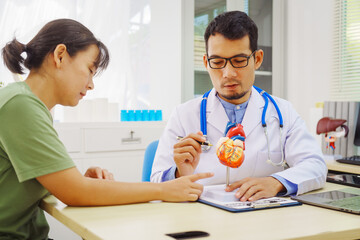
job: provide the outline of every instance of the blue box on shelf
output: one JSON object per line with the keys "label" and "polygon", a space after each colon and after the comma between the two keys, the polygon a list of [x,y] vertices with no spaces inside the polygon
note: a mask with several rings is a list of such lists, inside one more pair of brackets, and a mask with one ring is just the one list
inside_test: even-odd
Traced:
{"label": "blue box on shelf", "polygon": [[121,110],[121,119],[120,117],[121,121],[129,121],[128,116],[128,111],[126,110]]}
{"label": "blue box on shelf", "polygon": [[155,121],[162,121],[162,110],[155,110]]}
{"label": "blue box on shelf", "polygon": [[142,110],[135,110],[135,121],[143,121],[142,114]]}
{"label": "blue box on shelf", "polygon": [[162,121],[162,110],[121,110],[121,121]]}

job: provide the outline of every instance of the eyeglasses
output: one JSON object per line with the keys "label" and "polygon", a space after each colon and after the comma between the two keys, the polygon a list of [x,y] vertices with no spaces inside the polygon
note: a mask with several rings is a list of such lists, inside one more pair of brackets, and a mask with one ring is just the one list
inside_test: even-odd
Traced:
{"label": "eyeglasses", "polygon": [[220,69],[225,68],[226,65],[229,59],[231,65],[235,68],[243,68],[247,66],[248,66],[249,60],[257,50],[255,50],[248,56],[239,56],[239,55],[229,58],[216,57],[212,58],[207,58],[210,68],[215,69]]}

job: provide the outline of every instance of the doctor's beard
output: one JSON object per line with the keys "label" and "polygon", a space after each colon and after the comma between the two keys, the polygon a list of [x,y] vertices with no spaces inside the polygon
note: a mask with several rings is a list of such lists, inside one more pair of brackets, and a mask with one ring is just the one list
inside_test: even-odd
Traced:
{"label": "doctor's beard", "polygon": [[235,93],[226,95],[220,94],[220,96],[227,100],[237,100],[242,98],[250,91],[248,90],[249,91],[244,91],[239,93]]}

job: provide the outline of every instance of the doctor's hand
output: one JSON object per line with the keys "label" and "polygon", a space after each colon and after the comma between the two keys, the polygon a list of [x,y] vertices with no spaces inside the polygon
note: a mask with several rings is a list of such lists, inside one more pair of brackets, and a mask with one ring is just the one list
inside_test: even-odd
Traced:
{"label": "doctor's hand", "polygon": [[113,174],[109,172],[109,171],[105,169],[101,169],[100,167],[90,167],[86,172],[84,175],[85,177],[101,179],[110,180],[114,180]]}
{"label": "doctor's hand", "polygon": [[249,177],[243,179],[228,186],[224,191],[230,192],[237,188],[240,188],[236,191],[235,196],[241,200],[239,201],[254,201],[263,198],[273,197],[277,195],[281,191],[285,190],[285,187],[276,179],[272,177],[254,178]]}
{"label": "doctor's hand", "polygon": [[202,131],[197,133],[192,133],[187,136],[174,145],[174,161],[177,167],[177,169],[175,174],[176,178],[193,174],[199,162],[201,151],[202,153],[200,142],[207,141],[203,136]]}
{"label": "doctor's hand", "polygon": [[160,199],[166,201],[172,202],[191,201],[196,201],[202,193],[203,189],[203,185],[194,182],[200,179],[212,177],[215,174],[211,173],[199,173],[193,175],[181,177],[173,180],[160,183],[161,187],[160,195]]}

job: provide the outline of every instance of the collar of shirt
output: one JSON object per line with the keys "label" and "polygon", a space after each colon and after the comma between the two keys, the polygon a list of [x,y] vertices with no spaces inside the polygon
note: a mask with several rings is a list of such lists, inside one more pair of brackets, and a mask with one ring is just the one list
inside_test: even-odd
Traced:
{"label": "collar of shirt", "polygon": [[241,104],[237,105],[230,103],[222,99],[216,93],[216,96],[219,100],[224,108],[230,122],[239,123],[241,123],[243,119],[245,113],[249,100],[249,99],[245,102]]}

